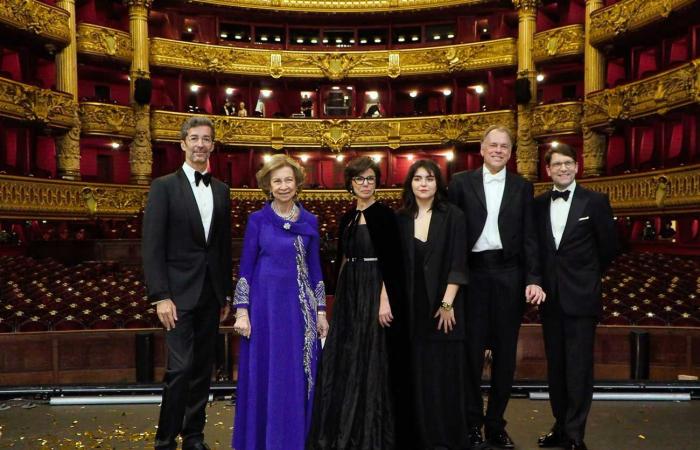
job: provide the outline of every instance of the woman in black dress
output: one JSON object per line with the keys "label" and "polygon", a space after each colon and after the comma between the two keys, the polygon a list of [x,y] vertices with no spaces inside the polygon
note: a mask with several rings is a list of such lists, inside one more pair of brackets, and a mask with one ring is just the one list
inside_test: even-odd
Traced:
{"label": "woman in black dress", "polygon": [[412,447],[423,449],[466,449],[466,418],[463,382],[465,378],[464,311],[463,286],[467,284],[465,225],[463,212],[447,201],[446,188],[438,165],[430,160],[419,160],[410,167],[403,189],[403,206],[398,215],[399,224],[404,253],[406,290],[408,300],[412,363],[413,396],[416,427],[419,445]]}
{"label": "woman in black dress", "polygon": [[406,449],[404,433],[411,415],[404,405],[397,403],[398,393],[407,393],[406,375],[411,368],[407,363],[409,354],[405,310],[401,305],[403,281],[400,242],[395,215],[391,209],[375,200],[375,188],[380,182],[380,168],[371,158],[363,157],[351,161],[345,169],[346,186],[357,199],[357,206],[344,215],[340,224],[337,262],[340,267],[330,330],[319,363],[311,429],[307,443],[308,450],[333,449]]}

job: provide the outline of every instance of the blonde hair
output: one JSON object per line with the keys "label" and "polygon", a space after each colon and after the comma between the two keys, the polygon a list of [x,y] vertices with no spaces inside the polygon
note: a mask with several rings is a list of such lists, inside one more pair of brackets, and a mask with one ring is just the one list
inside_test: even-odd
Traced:
{"label": "blonde hair", "polygon": [[295,178],[297,193],[302,192],[302,186],[305,180],[305,170],[297,161],[284,154],[276,154],[271,157],[256,174],[257,183],[259,188],[261,188],[266,195],[270,195],[271,189],[271,175],[273,171],[285,167],[290,167],[292,170]]}
{"label": "blonde hair", "polygon": [[492,131],[497,131],[505,133],[508,137],[511,143],[511,147],[514,146],[515,142],[513,133],[510,128],[505,125],[498,124],[489,126],[486,130],[482,135],[481,142],[481,146],[482,148],[488,136]]}

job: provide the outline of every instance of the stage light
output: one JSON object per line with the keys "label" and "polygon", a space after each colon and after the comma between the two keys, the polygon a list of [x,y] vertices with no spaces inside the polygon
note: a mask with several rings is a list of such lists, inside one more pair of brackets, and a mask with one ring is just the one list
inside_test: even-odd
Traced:
{"label": "stage light", "polygon": [[449,33],[447,36],[447,38],[451,39],[454,38],[455,35],[453,33]]}
{"label": "stage light", "polygon": [[379,37],[375,37],[374,39],[374,43],[381,43],[382,41],[383,40]]}
{"label": "stage light", "polygon": [[349,90],[353,90],[353,86],[347,86],[346,89]]}
{"label": "stage light", "polygon": [[411,40],[414,42],[419,41],[420,37],[419,39],[419,36],[414,36],[416,35],[412,36]]}
{"label": "stage light", "polygon": [[362,44],[366,44],[367,43],[367,39],[364,38],[360,40],[361,45]]}
{"label": "stage light", "polygon": [[349,43],[351,44],[355,44],[355,42],[356,42],[354,38],[350,38],[352,39],[349,39]]}
{"label": "stage light", "polygon": [[332,88],[330,89],[335,90],[340,90],[340,87],[338,86],[332,86]]}
{"label": "stage light", "polygon": [[330,41],[326,38],[323,38],[322,41],[323,44],[326,44]]}
{"label": "stage light", "polygon": [[232,95],[234,92],[234,88],[230,87],[227,87],[225,91],[226,95]]}
{"label": "stage light", "polygon": [[376,163],[379,163],[381,161],[382,157],[381,155],[374,155],[370,158]]}
{"label": "stage light", "polygon": [[480,95],[484,93],[485,89],[484,89],[483,85],[477,85],[473,87],[473,88],[476,93]]}
{"label": "stage light", "polygon": [[545,75],[541,73],[539,73],[538,75],[537,73],[536,80],[538,82],[540,82],[544,81],[545,77]]}
{"label": "stage light", "polygon": [[264,42],[268,41],[268,37],[264,35],[260,37],[260,40]]}
{"label": "stage light", "polygon": [[409,154],[408,156],[407,154],[407,159],[408,161],[412,161],[414,160],[414,156],[413,154]]}
{"label": "stage light", "polygon": [[121,147],[121,143],[116,141],[114,141],[110,143],[110,145],[112,148],[113,149],[119,149]]}
{"label": "stage light", "polygon": [[268,163],[271,159],[271,155],[267,154],[264,154],[263,157],[263,161],[264,163]]}
{"label": "stage light", "polygon": [[409,96],[412,98],[416,98],[418,94],[419,93],[415,90],[413,90],[409,92]]}
{"label": "stage light", "polygon": [[281,37],[279,36],[275,36],[274,39],[275,42],[281,42]]}
{"label": "stage light", "polygon": [[440,40],[441,38],[442,37],[438,34],[434,35],[433,34],[433,39],[436,40]]}
{"label": "stage light", "polygon": [[260,92],[263,98],[268,98],[271,96],[272,92],[271,90],[267,89],[261,89]]}
{"label": "stage light", "polygon": [[310,42],[313,44],[317,44],[318,43],[318,39],[316,38],[312,38]]}
{"label": "stage light", "polygon": [[237,34],[233,36],[235,37],[234,38],[238,40],[242,39],[242,35],[241,34]]}
{"label": "stage light", "polygon": [[376,91],[367,91],[366,94],[369,98],[370,100],[374,101],[378,100],[379,96],[378,92]]}
{"label": "stage light", "polygon": [[446,153],[445,152],[445,157],[447,161],[453,161],[454,157],[454,152],[450,151]]}
{"label": "stage light", "polygon": [[444,96],[450,96],[452,93],[451,89],[445,88],[442,92]]}
{"label": "stage light", "polygon": [[337,156],[335,157],[338,162],[343,162],[344,158],[344,155],[342,154],[337,154],[339,155],[335,155]]}
{"label": "stage light", "polygon": [[297,38],[296,41],[296,43],[301,44],[303,44],[304,40],[303,38]]}
{"label": "stage light", "polygon": [[221,32],[220,37],[224,39],[228,38],[228,34],[226,33],[222,33]]}
{"label": "stage light", "polygon": [[190,87],[190,91],[193,93],[197,93],[199,90],[201,86],[200,86],[196,84],[191,84]]}
{"label": "stage light", "polygon": [[188,33],[192,33],[193,30],[192,27],[187,27],[187,31]]}
{"label": "stage light", "polygon": [[397,42],[405,42],[405,37],[403,36],[399,36],[397,40],[399,41]]}
{"label": "stage light", "polygon": [[308,155],[302,155],[298,158],[300,159],[302,163],[306,163],[308,161],[309,157]]}
{"label": "stage light", "polygon": [[342,38],[336,38],[335,41],[336,44],[342,44],[343,40],[342,42]]}
{"label": "stage light", "polygon": [[551,147],[553,148],[557,148],[559,146],[559,142],[557,141],[552,141],[550,144]]}

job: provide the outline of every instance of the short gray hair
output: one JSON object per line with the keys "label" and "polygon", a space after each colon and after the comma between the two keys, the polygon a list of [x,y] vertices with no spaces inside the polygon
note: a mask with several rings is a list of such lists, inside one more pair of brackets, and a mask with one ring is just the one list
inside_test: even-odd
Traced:
{"label": "short gray hair", "polygon": [[206,126],[210,127],[211,131],[211,137],[213,142],[215,139],[215,130],[213,122],[209,118],[201,116],[191,116],[182,123],[180,131],[181,140],[183,141],[186,139],[189,129],[200,126]]}
{"label": "short gray hair", "polygon": [[495,124],[487,128],[483,134],[481,140],[481,146],[483,147],[484,144],[489,135],[493,131],[498,131],[506,134],[511,142],[511,146],[515,145],[514,135],[511,129],[505,125],[499,124]]}

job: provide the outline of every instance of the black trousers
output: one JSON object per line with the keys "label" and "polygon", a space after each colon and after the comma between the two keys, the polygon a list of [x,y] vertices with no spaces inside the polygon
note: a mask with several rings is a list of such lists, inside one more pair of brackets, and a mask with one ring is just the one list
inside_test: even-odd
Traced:
{"label": "black trousers", "polygon": [[183,440],[183,450],[204,440],[203,432],[206,419],[205,409],[208,399],[215,354],[216,338],[218,333],[220,305],[217,300],[209,276],[207,275],[198,301],[194,309],[190,310],[177,309],[178,320],[174,329],[166,332],[166,340],[168,351],[168,359],[164,382],[163,396],[155,445],[155,449],[176,449],[176,437],[181,433]]}
{"label": "black trousers", "polygon": [[555,421],[554,429],[576,441],[583,441],[587,418],[592,402],[594,377],[593,370],[594,336],[597,324],[597,317],[584,317],[568,316],[560,311],[543,314],[542,319],[547,365],[550,402]]}
{"label": "black trousers", "polygon": [[[501,251],[489,251],[470,254],[470,280],[465,311],[467,364],[466,401],[467,421],[470,427],[480,427],[484,425],[489,431],[499,431],[505,428],[506,422],[503,417],[509,400],[515,371],[517,343],[525,302],[525,288],[522,268],[516,262],[503,260]],[[484,362],[484,353],[487,348],[491,348],[493,357],[487,410],[484,416],[482,394],[480,389]]]}

